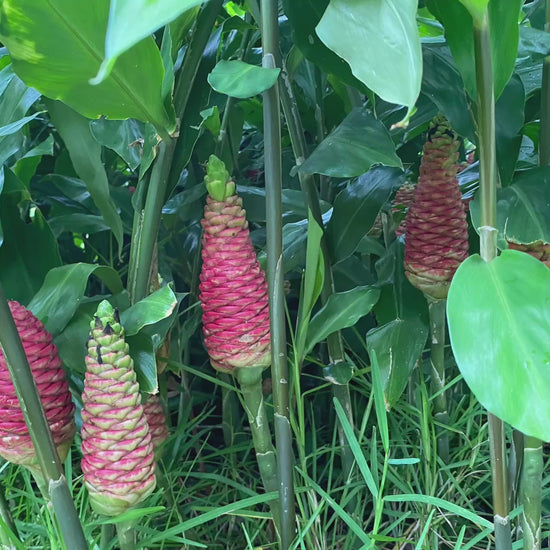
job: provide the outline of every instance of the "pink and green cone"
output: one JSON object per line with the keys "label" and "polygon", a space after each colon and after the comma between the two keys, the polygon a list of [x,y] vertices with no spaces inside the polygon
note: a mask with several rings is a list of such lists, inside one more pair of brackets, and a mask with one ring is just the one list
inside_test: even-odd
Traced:
{"label": "pink and green cone", "polygon": [[453,276],[459,265],[468,255],[468,234],[466,216],[456,175],[459,143],[448,122],[438,117],[431,125],[423,151],[418,184],[416,188],[414,201],[407,214],[406,221],[405,256],[405,271],[410,282],[432,299],[445,299]]}
{"label": "pink and green cone", "polygon": [[154,490],[156,483],[153,447],[135,373],[118,314],[107,301],[102,301],[99,306],[91,326],[86,362],[87,370],[84,383],[82,418],[82,468],[92,507],[96,512],[110,516],[115,516],[140,503]]}
{"label": "pink and green cone", "polygon": [[237,368],[256,366],[267,366],[271,363],[269,312],[266,278],[258,262],[250,237],[246,213],[242,206],[242,199],[235,194],[235,184],[230,178],[222,161],[212,155],[209,160],[205,182],[209,193],[202,222],[203,231],[202,252],[203,263],[200,278],[200,297],[203,313],[203,328],[205,343],[213,367],[222,372],[230,373]]}
{"label": "pink and green cone", "polygon": [[[398,190],[395,195],[392,207],[392,212],[395,214],[403,211],[407,212],[414,200],[414,196],[416,187],[413,183],[404,183]],[[397,237],[398,237],[406,233],[406,217],[404,217],[398,226],[395,231]]]}
{"label": "pink and green cone", "polygon": [[158,395],[150,395],[143,406],[144,413],[146,417],[153,446],[155,450],[159,448],[162,443],[168,439],[169,433],[166,423],[166,418]]}
{"label": "pink and green cone", "polygon": [[[22,342],[38,391],[51,432],[61,460],[65,460],[76,430],[74,420],[74,407],[65,373],[55,345],[53,344],[52,337],[46,330],[41,322],[29,311],[17,302],[10,301],[9,306]],[[34,449],[7,366],[3,353],[0,351],[0,424],[0,455],[8,461],[28,467],[32,471],[38,473],[39,469]]]}

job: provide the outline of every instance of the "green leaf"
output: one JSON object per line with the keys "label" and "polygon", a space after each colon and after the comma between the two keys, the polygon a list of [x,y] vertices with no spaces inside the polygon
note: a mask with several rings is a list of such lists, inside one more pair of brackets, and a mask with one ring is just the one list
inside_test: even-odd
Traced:
{"label": "green leaf", "polygon": [[335,263],[353,254],[362,239],[373,225],[381,208],[389,198],[393,188],[399,186],[403,179],[403,172],[395,168],[381,167],[375,167],[349,185],[338,194],[334,203],[334,210],[330,221],[327,227],[327,236],[331,257]]}
{"label": "green leaf", "polygon": [[280,68],[268,68],[252,65],[239,60],[235,60],[231,61],[221,60],[217,64],[208,77],[208,81],[214,90],[220,93],[237,98],[246,99],[261,93],[266,90],[272,87],[278,78],[280,72]]}
{"label": "green leaf", "polygon": [[483,21],[485,12],[489,3],[489,0],[459,0],[467,9],[474,20],[480,23]]}
{"label": "green leaf", "polygon": [[157,378],[157,372],[155,352],[152,338],[148,334],[140,333],[135,335],[124,337],[129,346],[129,351],[134,363],[134,367],[141,392],[152,393],[156,391],[158,387]]}
{"label": "green leaf", "polygon": [[99,209],[107,224],[111,228],[121,250],[123,243],[123,231],[122,222],[110,194],[108,181],[101,155],[101,147],[94,138],[90,129],[90,124],[88,120],[62,103],[45,100],[52,121],[65,143],[75,170],[85,183],[96,205]]}
{"label": "green leaf", "polygon": [[140,42],[161,27],[169,23],[188,10],[201,4],[203,0],[133,0],[129,2],[125,0],[111,0],[110,5],[109,17],[105,39],[105,57],[97,80],[102,81],[108,76],[116,58]]}
{"label": "green leaf", "polygon": [[377,302],[381,290],[367,286],[354,288],[350,291],[332,294],[322,308],[314,315],[309,325],[305,349],[306,354],[310,352],[316,344],[322,341],[329,335],[337,331],[354,325],[360,318],[369,313],[373,306]]}
{"label": "green leaf", "polygon": [[546,441],[550,440],[550,341],[548,337],[550,333],[550,270],[541,262],[524,253],[507,250],[488,264],[476,254],[461,264],[454,277],[449,291],[447,308],[450,339],[456,362],[466,382],[476,397],[487,410],[527,435]]}
{"label": "green leaf", "polygon": [[[507,248],[506,239],[516,243],[527,244],[532,244],[538,241],[546,244],[550,244],[550,219],[548,215],[548,206],[550,202],[550,167],[540,167],[521,172],[520,175],[512,185],[497,190],[497,214],[498,246],[501,250]],[[473,225],[477,228],[480,224],[480,210],[479,199],[477,195],[475,200],[470,203]]]}
{"label": "green leaf", "polygon": [[323,16],[316,27],[317,34],[328,47],[348,62],[354,75],[369,88],[385,100],[395,104],[407,106],[409,113],[413,107],[419,94],[422,72],[421,48],[416,20],[417,0],[379,0],[375,2],[363,2],[355,0],[331,0]]}
{"label": "green leaf", "polygon": [[121,323],[125,330],[126,336],[132,336],[138,333],[143,327],[157,323],[171,316],[178,302],[175,295],[169,286],[164,286],[146,297],[121,313]]}
{"label": "green leaf", "polygon": [[63,231],[73,232],[83,234],[92,234],[108,230],[110,228],[106,225],[102,216],[80,213],[72,213],[74,214],[69,214],[52,217],[49,220],[49,224],[53,232],[57,238]]}
{"label": "green leaf", "polygon": [[201,111],[200,114],[203,120],[202,125],[210,131],[215,138],[219,138],[218,137],[220,133],[221,125],[219,110],[216,105],[208,109]]}
{"label": "green leaf", "polygon": [[355,108],[334,131],[321,142],[309,157],[300,167],[300,171],[307,173],[318,173],[335,177],[352,177],[360,175],[368,171],[373,164],[378,163],[388,166],[402,167],[402,163],[396,153],[394,144],[389,133],[383,124],[363,108]]}
{"label": "green leaf", "polygon": [[61,261],[56,240],[41,211],[35,206],[25,185],[12,171],[5,167],[0,169],[0,178],[2,193],[0,200],[0,221],[4,232],[0,250],[0,278],[7,298],[16,300],[26,305],[40,287],[50,269],[60,265]]}
{"label": "green leaf", "polygon": [[144,141],[145,131],[145,125],[134,119],[119,121],[102,118],[90,122],[90,129],[92,134],[98,143],[113,150],[127,163],[131,170],[135,170],[141,164],[141,153]]}
{"label": "green leaf", "polygon": [[348,64],[341,58],[323,44],[316,32],[315,28],[329,3],[329,0],[283,0],[284,11],[287,16],[292,29],[293,42],[302,54],[308,59],[329,75],[333,75],[346,84],[359,89],[364,93],[368,91],[361,82],[354,77]]}
{"label": "green leaf", "polygon": [[295,353],[301,363],[305,356],[304,351],[309,322],[313,308],[320,295],[323,286],[324,278],[324,270],[323,255],[321,249],[321,242],[323,235],[323,230],[315,221],[310,213],[308,219],[308,231],[306,255],[306,265],[302,283],[296,326],[296,332]]}
{"label": "green leaf", "polygon": [[385,453],[388,455],[390,446],[388,424],[383,387],[381,377],[380,366],[378,362],[376,351],[372,350],[369,354],[371,359],[371,365],[372,381],[375,404],[375,410],[379,429]]}
{"label": "green leaf", "polygon": [[77,263],[54,268],[49,271],[40,289],[29,304],[28,308],[45,324],[47,330],[55,336],[62,331],[73,316],[85,296],[85,292],[89,277],[93,274],[100,278],[114,294],[121,292],[123,288],[120,278],[116,271],[110,267],[91,264]]}
{"label": "green leaf", "polygon": [[427,326],[418,318],[400,319],[398,318],[384,325],[371,330],[367,334],[367,348],[370,356],[374,351],[378,360],[386,408],[388,410],[397,402],[407,385],[411,373],[424,348],[429,331]]}
{"label": "green leaf", "polygon": [[[75,2],[71,0],[51,0],[47,2],[37,2],[33,0],[5,0],[0,6],[0,38],[12,57],[14,70],[24,82],[49,98],[61,100],[88,118],[96,118],[102,115],[116,119],[134,118],[150,122],[159,128],[169,131],[174,129],[175,123],[165,111],[161,95],[163,68],[159,51],[152,37],[141,41],[119,58],[109,77],[97,86],[90,85],[89,80],[97,74],[103,56],[109,9],[109,0],[96,0],[92,2]],[[144,16],[132,4],[126,3],[136,17]]]}
{"label": "green leaf", "polygon": [[[491,53],[495,93],[495,100],[499,97],[511,76],[514,69],[519,39],[519,29],[518,25],[519,15],[523,0],[498,1],[494,0],[488,4]],[[467,92],[474,101],[476,100],[476,89],[473,35],[473,20],[467,8],[458,0],[427,0],[426,4],[430,10],[445,27],[445,35],[457,65],[462,75]],[[486,3],[488,0],[469,0],[474,3],[479,2]]]}

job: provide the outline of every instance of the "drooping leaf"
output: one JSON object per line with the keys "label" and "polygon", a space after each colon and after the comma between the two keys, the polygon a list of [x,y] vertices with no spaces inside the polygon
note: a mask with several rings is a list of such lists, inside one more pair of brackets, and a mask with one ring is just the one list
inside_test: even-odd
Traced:
{"label": "drooping leaf", "polygon": [[54,216],[49,219],[49,224],[54,234],[58,237],[62,232],[66,231],[84,234],[92,234],[108,230],[109,228],[104,221],[103,217],[91,214],[87,214],[75,212],[75,213],[58,216]]}
{"label": "drooping leaf", "polygon": [[465,380],[476,397],[487,410],[527,435],[546,441],[550,441],[550,404],[548,397],[550,390],[550,317],[548,313],[550,306],[550,271],[544,264],[525,253],[505,249],[500,256],[488,263],[475,254],[463,262],[455,274],[449,291],[447,308],[450,339],[456,362]]}
{"label": "drooping leaf", "polygon": [[362,317],[369,313],[378,299],[380,294],[380,290],[372,287],[365,286],[358,287],[346,292],[332,294],[322,308],[312,317],[308,330],[305,349],[306,354],[310,352],[316,344],[322,341],[329,335],[339,330],[352,326]]}
{"label": "drooping leaf", "polygon": [[333,75],[346,84],[359,89],[363,92],[367,91],[362,83],[354,77],[348,64],[340,57],[324,45],[317,34],[315,28],[329,4],[329,0],[283,0],[284,10],[292,28],[292,36],[294,44],[305,57],[329,75]]}
{"label": "drooping leaf", "polygon": [[403,173],[400,169],[385,167],[375,167],[358,178],[338,194],[335,200],[333,213],[327,228],[327,236],[331,257],[335,263],[346,258],[354,252],[361,240],[372,227],[381,208],[389,198],[393,188],[399,186],[403,179]]}
{"label": "drooping leaf", "polygon": [[[52,0],[48,2],[37,2],[33,0],[6,0],[0,6],[0,38],[12,57],[13,68],[23,81],[49,98],[61,100],[85,116],[95,119],[101,115],[116,119],[134,118],[149,122],[167,131],[173,131],[176,122],[170,119],[164,108],[161,95],[163,68],[159,51],[152,37],[142,40],[119,58],[109,77],[96,87],[88,83],[97,73],[103,58],[105,37],[109,11],[109,0],[97,0],[93,2],[75,2],[71,0]],[[135,17],[143,17],[139,11],[134,11]],[[134,4],[128,4],[128,9],[135,10]]]}
{"label": "drooping leaf", "polygon": [[207,80],[213,89],[220,93],[233,97],[244,99],[254,96],[270,88],[276,81],[280,72],[280,68],[268,68],[252,65],[239,60],[235,60],[231,61],[221,60],[209,75]]}
{"label": "drooping leaf", "polygon": [[3,185],[0,201],[0,216],[1,226],[4,230],[3,238],[0,249],[0,278],[7,298],[17,300],[25,306],[40,287],[49,270],[61,264],[57,242],[41,211],[33,204],[27,186],[9,169],[5,166],[0,173]]}
{"label": "drooping leaf", "polygon": [[126,335],[131,336],[137,334],[143,327],[157,323],[171,316],[178,302],[173,292],[169,286],[165,286],[149,295],[121,313],[121,323],[125,330]]}
{"label": "drooping leaf", "polygon": [[119,121],[102,118],[90,122],[90,127],[92,134],[98,143],[115,151],[128,165],[134,171],[141,163],[141,153],[144,141],[145,131],[145,125],[134,119]]}
{"label": "drooping leaf", "polygon": [[201,4],[203,0],[135,0],[128,2],[124,0],[111,0],[108,23],[105,38],[105,59],[102,65],[98,80],[102,80],[107,77],[117,57],[127,51],[161,27],[169,23],[188,10]]}
{"label": "drooping leaf", "polygon": [[335,177],[353,177],[366,173],[373,164],[378,163],[388,166],[402,167],[401,161],[395,152],[395,147],[389,133],[383,124],[363,108],[355,108],[333,132],[323,140],[300,167],[300,171],[307,173],[318,173]]}
{"label": "drooping leaf", "polygon": [[85,183],[96,205],[99,209],[107,224],[111,228],[120,248],[123,243],[123,231],[122,222],[110,194],[108,181],[101,155],[101,147],[91,133],[89,121],[84,117],[62,103],[47,100],[46,103],[52,120],[65,143],[75,170]]}
{"label": "drooping leaf", "polygon": [[309,322],[313,308],[320,295],[323,286],[324,278],[324,272],[323,255],[321,249],[321,240],[323,236],[323,230],[315,221],[310,213],[308,219],[308,231],[305,269],[300,294],[300,300],[296,325],[296,333],[295,348],[298,359],[301,362],[305,356],[303,354]]}
{"label": "drooping leaf", "polygon": [[[519,38],[518,19],[523,0],[511,0],[506,2],[498,1],[493,1],[488,4],[491,50],[495,95],[496,100],[500,96],[514,69]],[[467,91],[472,99],[476,100],[475,72],[472,16],[465,5],[466,0],[426,0],[426,4],[430,10],[445,27],[445,35],[453,56],[460,71]],[[474,3],[478,2],[485,3],[489,0],[468,0]]]}
{"label": "drooping leaf", "polygon": [[116,271],[110,267],[91,264],[77,263],[54,268],[49,271],[40,289],[29,304],[28,308],[45,324],[47,330],[55,336],[62,331],[73,316],[84,297],[89,277],[93,274],[100,278],[114,294],[121,292],[123,288],[120,278]]}
{"label": "drooping leaf", "polygon": [[386,324],[371,330],[367,334],[367,348],[370,354],[374,351],[378,359],[381,375],[385,403],[388,410],[398,401],[406,386],[412,371],[424,348],[428,334],[428,328],[419,318],[400,319],[398,318]]}
{"label": "drooping leaf", "polygon": [[369,88],[385,100],[392,103],[407,106],[409,111],[413,108],[419,93],[422,73],[422,58],[416,18],[417,0],[379,0],[375,2],[359,2],[355,0],[330,0],[328,7],[316,27],[316,31],[323,43],[348,62],[354,75]]}
{"label": "drooping leaf", "polygon": [[129,351],[134,363],[134,368],[136,372],[136,376],[140,387],[140,391],[147,393],[152,393],[156,391],[158,386],[157,381],[157,372],[155,352],[152,338],[148,335],[143,333],[139,333],[132,336],[127,336],[125,339],[129,346]]}

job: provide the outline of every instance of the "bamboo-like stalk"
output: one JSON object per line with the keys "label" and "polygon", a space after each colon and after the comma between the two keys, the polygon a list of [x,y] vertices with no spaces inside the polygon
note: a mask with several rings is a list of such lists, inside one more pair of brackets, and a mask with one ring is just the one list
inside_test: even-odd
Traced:
{"label": "bamboo-like stalk", "polygon": [[42,474],[46,491],[55,512],[66,547],[77,550],[87,550],[87,545],[82,528],[52,437],[33,376],[1,284],[0,285],[0,342],[30,435]]}
{"label": "bamboo-like stalk", "polygon": [[438,456],[447,464],[449,460],[449,440],[448,431],[443,427],[448,425],[449,419],[446,394],[444,390],[445,386],[445,373],[444,354],[446,322],[446,299],[434,300],[428,297],[428,303],[430,322],[431,350],[431,393],[435,396],[433,402],[434,419],[441,425],[437,429],[437,436]]}
{"label": "bamboo-like stalk", "polygon": [[[244,406],[250,426],[258,464],[264,487],[266,492],[279,491],[277,460],[265,408],[262,389],[262,377],[263,367],[245,367],[236,369],[236,377],[240,386],[244,402]],[[271,501],[270,506],[278,535],[282,540],[281,525],[281,509],[278,501]]]}
{"label": "bamboo-like stalk", "polygon": [[124,521],[116,523],[116,528],[117,534],[120,550],[136,550],[136,535],[134,527],[134,521]]}
{"label": "bamboo-like stalk", "polygon": [[[497,255],[496,199],[497,178],[496,165],[495,114],[494,86],[492,68],[488,11],[486,7],[482,19],[474,18],[474,52],[475,56],[478,114],[478,144],[480,156],[480,187],[481,209],[480,246],[481,257],[487,262],[492,261]],[[507,483],[505,435],[503,421],[488,412],[493,488],[493,504],[496,550],[512,550]]]}
{"label": "bamboo-like stalk", "polygon": [[[281,520],[281,550],[287,550],[295,536],[294,469],[294,457],[292,443],[292,434],[289,417],[289,382],[286,344],[286,325],[283,286],[282,245],[282,193],[281,136],[278,82],[263,93],[265,170],[267,249],[267,272],[269,299],[272,354],[272,368],[275,437],[276,442]],[[278,2],[274,0],[261,0],[261,27],[263,56],[262,63],[264,67],[275,68],[278,49]]]}
{"label": "bamboo-like stalk", "polygon": [[115,526],[111,523],[106,524],[102,524],[101,528],[100,545],[99,544],[100,550],[107,550],[111,548],[113,539],[115,534]]}
{"label": "bamboo-like stalk", "polygon": [[[539,134],[539,165],[545,166],[550,164],[550,137],[549,133],[550,127],[550,56],[546,56],[543,62],[541,100],[541,108]],[[546,0],[546,12],[545,31],[550,33],[550,0]]]}
{"label": "bamboo-like stalk", "polygon": [[523,505],[522,524],[523,522],[523,548],[526,550],[539,550],[541,547],[541,512],[543,460],[542,443],[539,439],[525,435],[524,440],[524,453],[520,489],[520,498]]}
{"label": "bamboo-like stalk", "polygon": [[[300,117],[292,86],[287,74],[283,71],[280,91],[281,103],[286,121],[297,166],[301,165],[305,161],[307,154],[307,147]],[[315,221],[320,227],[324,228],[316,182],[313,175],[299,172],[300,185],[309,209]],[[342,466],[345,482],[350,484],[353,478],[355,460],[341,425],[338,421],[338,432],[341,451]],[[325,276],[320,301],[324,304],[335,291],[331,260],[331,258],[324,236],[321,241]],[[332,395],[337,398],[346,414],[348,421],[352,427],[354,423],[350,393],[348,384],[336,384],[331,380]],[[345,362],[345,351],[340,331],[330,334],[327,340],[327,344],[330,362],[336,364]],[[354,511],[355,505],[353,498],[345,509],[350,513]]]}

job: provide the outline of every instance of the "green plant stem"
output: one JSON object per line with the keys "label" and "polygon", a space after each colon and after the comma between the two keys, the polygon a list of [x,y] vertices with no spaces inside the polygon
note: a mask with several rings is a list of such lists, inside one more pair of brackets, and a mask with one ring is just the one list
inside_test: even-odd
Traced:
{"label": "green plant stem", "polygon": [[[262,367],[248,367],[236,369],[236,377],[239,383],[243,397],[244,405],[251,431],[259,469],[266,492],[278,491],[279,487],[277,463],[263,397],[262,386]],[[275,526],[279,536],[281,527],[281,516],[280,507],[278,501],[272,501],[271,508]]]}
{"label": "green plant stem", "polygon": [[111,523],[105,523],[107,524],[102,524],[101,529],[100,546],[100,550],[107,550],[111,548],[113,540],[115,533],[115,526]]}
{"label": "green plant stem", "polygon": [[[496,241],[497,237],[496,222],[496,191],[497,185],[495,123],[495,105],[488,12],[486,7],[482,21],[474,20],[474,52],[475,56],[478,114],[478,143],[480,159],[480,187],[481,209],[480,246],[481,257],[488,263],[496,257],[497,251]],[[492,473],[493,477],[493,504],[495,531],[496,550],[508,550],[512,548],[507,484],[505,437],[503,422],[492,414],[488,413]]]}
{"label": "green plant stem", "polygon": [[[18,538],[18,532],[7,502],[5,498],[2,490],[0,490],[0,516],[4,525],[10,530],[14,537]],[[0,529],[0,547],[4,550],[11,550],[15,548],[10,536],[2,529]]]}
{"label": "green plant stem", "polygon": [[[539,132],[539,165],[544,166],[550,164],[550,136],[548,131],[550,128],[550,56],[545,56],[543,63],[542,78],[541,101],[540,127]],[[546,12],[545,31],[550,33],[550,0],[546,0]]]}
{"label": "green plant stem", "polygon": [[446,320],[446,300],[435,300],[428,298],[428,304],[430,320],[431,350],[431,393],[434,397],[433,402],[434,419],[441,425],[437,428],[437,444],[439,457],[447,464],[449,460],[449,439],[448,432],[444,426],[448,426],[449,418],[446,395],[444,390],[445,386],[445,370],[444,355]]}
{"label": "green plant stem", "polygon": [[169,173],[176,143],[174,138],[170,138],[169,141],[162,141],[158,147],[158,155],[154,162],[149,181],[144,207],[139,219],[140,230],[136,236],[136,245],[132,244],[135,249],[135,256],[131,253],[135,259],[129,274],[128,288],[131,304],[135,303],[147,296],[148,292],[154,248],[156,244],[166,192]]}
{"label": "green plant stem", "polygon": [[136,550],[136,535],[134,527],[134,521],[125,521],[116,523],[116,528],[120,550]]}
{"label": "green plant stem", "polygon": [[[282,79],[281,94],[281,102],[291,141],[296,163],[298,167],[305,161],[307,154],[307,148],[300,116],[290,80],[285,70],[281,74]],[[322,228],[324,227],[317,188],[313,175],[299,172],[300,185],[308,206],[316,223]],[[334,283],[331,259],[324,236],[321,241],[325,276],[320,300],[324,304],[334,292]],[[341,447],[342,466],[345,482],[352,483],[355,460],[344,433],[342,426],[338,422],[339,439]],[[347,419],[353,428],[354,424],[349,384],[341,385],[333,383],[331,385],[333,396],[337,398],[346,414]],[[341,333],[339,331],[330,335],[327,339],[327,345],[331,364],[345,363],[346,357]],[[350,513],[355,509],[355,503],[352,499],[346,509]]]}
{"label": "green plant stem", "polygon": [[543,464],[542,443],[539,439],[525,435],[524,442],[524,456],[520,487],[521,503],[523,507],[522,521],[523,525],[523,548],[526,550],[540,550],[541,546],[541,513]]}
{"label": "green plant stem", "polygon": [[[267,276],[268,280],[272,355],[272,369],[275,437],[276,442],[281,520],[281,549],[287,550],[295,536],[294,471],[294,457],[292,443],[292,433],[289,417],[289,382],[286,343],[286,329],[283,284],[282,245],[282,191],[281,136],[278,82],[263,93],[265,170],[267,250]],[[261,0],[261,27],[263,56],[262,63],[264,67],[275,68],[278,54],[278,2],[274,0]]]}
{"label": "green plant stem", "polygon": [[62,467],[49,427],[32,373],[1,285],[0,286],[0,342],[21,408],[26,423],[34,446],[48,496],[53,506],[66,547],[77,550],[87,549],[87,545],[68,485],[65,479]]}

